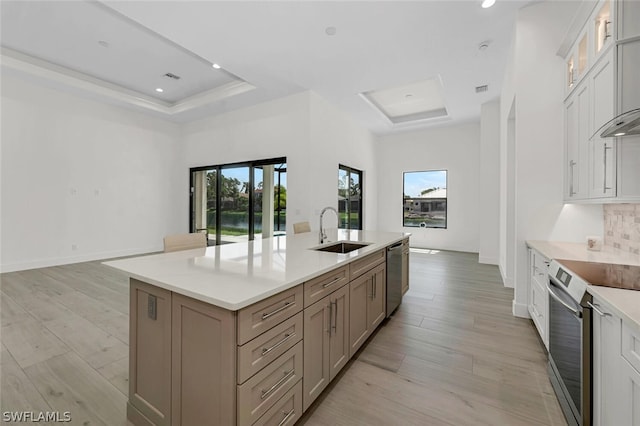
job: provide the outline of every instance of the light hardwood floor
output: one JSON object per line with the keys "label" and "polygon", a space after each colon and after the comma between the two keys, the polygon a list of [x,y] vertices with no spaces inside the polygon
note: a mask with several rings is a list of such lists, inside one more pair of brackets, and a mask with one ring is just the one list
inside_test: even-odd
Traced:
{"label": "light hardwood floor", "polygon": [[[546,373],[546,355],[531,322],[511,316],[512,290],[503,288],[497,267],[477,264],[477,254],[423,251],[411,253],[411,288],[397,312],[383,325],[300,422],[307,425],[566,425]],[[128,390],[128,281],[125,276],[95,261],[5,274],[0,275],[1,353],[1,411],[71,411],[72,424],[126,425],[125,401]]]}

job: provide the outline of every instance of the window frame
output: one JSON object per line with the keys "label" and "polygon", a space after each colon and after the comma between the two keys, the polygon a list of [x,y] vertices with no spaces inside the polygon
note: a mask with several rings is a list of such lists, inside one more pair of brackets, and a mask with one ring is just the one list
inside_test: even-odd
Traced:
{"label": "window frame", "polygon": [[[405,228],[436,229],[441,229],[445,230],[448,229],[448,213],[449,197],[448,186],[449,176],[448,169],[441,169],[417,170],[403,172],[403,177],[402,182],[403,186],[402,195],[402,227]],[[445,185],[444,189],[447,190],[447,196],[445,197],[444,214],[444,226],[430,226],[424,222],[426,226],[416,225],[407,225],[405,222],[405,210],[406,200],[405,195],[406,175],[413,173],[428,173],[431,172],[445,172]],[[411,199],[419,197],[407,197]]]}
{"label": "window frame", "polygon": [[[338,164],[338,172],[340,176],[340,170],[347,171],[347,177],[349,183],[351,174],[357,174],[359,178],[360,192],[358,207],[358,227],[354,228],[350,227],[351,221],[350,214],[351,216],[351,212],[349,209],[348,217],[346,222],[347,226],[346,228],[340,228],[340,220],[338,220],[338,229],[351,229],[362,230],[364,221],[363,220],[363,212],[364,190],[364,171],[342,164]],[[350,206],[351,200],[350,193],[347,187],[347,200],[346,202],[347,206]],[[339,205],[340,199],[338,199],[338,217],[340,214],[340,207]]]}

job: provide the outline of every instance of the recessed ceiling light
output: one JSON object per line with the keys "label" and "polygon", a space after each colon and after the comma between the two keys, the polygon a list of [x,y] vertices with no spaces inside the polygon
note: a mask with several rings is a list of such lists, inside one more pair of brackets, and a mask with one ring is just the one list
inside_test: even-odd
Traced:
{"label": "recessed ceiling light", "polygon": [[496,0],[483,0],[481,6],[483,8],[489,8],[493,6],[495,4]]}
{"label": "recessed ceiling light", "polygon": [[109,43],[107,41],[101,40],[97,42],[99,43],[98,44],[102,47],[107,48],[109,47]]}
{"label": "recessed ceiling light", "polygon": [[163,89],[161,88],[156,88],[155,91],[161,93],[163,92]]}
{"label": "recessed ceiling light", "polygon": [[213,63],[212,66],[214,69],[219,69],[222,67],[219,64],[215,63]]}
{"label": "recessed ceiling light", "polygon": [[332,36],[336,34],[336,27],[332,26],[328,26],[330,27],[326,27],[325,32],[327,35]]}
{"label": "recessed ceiling light", "polygon": [[614,135],[615,137],[622,136],[623,136],[627,133],[623,132],[619,132],[621,133],[615,133]]}

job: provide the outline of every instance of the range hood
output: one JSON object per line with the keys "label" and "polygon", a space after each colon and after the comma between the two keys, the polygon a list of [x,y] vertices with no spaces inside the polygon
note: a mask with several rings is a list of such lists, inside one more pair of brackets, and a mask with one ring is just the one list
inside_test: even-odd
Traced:
{"label": "range hood", "polygon": [[618,137],[632,135],[640,135],[640,108],[637,109],[631,110],[618,116],[611,120],[600,128],[599,131],[602,130],[601,136],[602,138],[613,137]]}

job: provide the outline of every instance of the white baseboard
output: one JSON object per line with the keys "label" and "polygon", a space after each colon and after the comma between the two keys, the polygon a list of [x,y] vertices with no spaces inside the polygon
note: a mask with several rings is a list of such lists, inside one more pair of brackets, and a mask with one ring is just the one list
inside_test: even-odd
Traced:
{"label": "white baseboard", "polygon": [[505,272],[500,264],[498,264],[499,269],[503,282],[504,287],[510,288],[514,288],[514,282],[512,278],[506,276]]}
{"label": "white baseboard", "polygon": [[512,312],[514,316],[524,318],[530,318],[530,315],[528,310],[528,306],[525,304],[518,303],[517,304],[515,300],[512,303]]}
{"label": "white baseboard", "polygon": [[499,263],[498,258],[493,257],[479,256],[479,263],[483,264],[498,265]]}
{"label": "white baseboard", "polygon": [[0,265],[0,272],[3,273],[62,265],[84,262],[109,259],[119,257],[137,255],[162,251],[162,247],[143,248],[111,251],[106,252],[92,253],[75,256],[51,258],[41,259],[10,263],[4,263]]}

